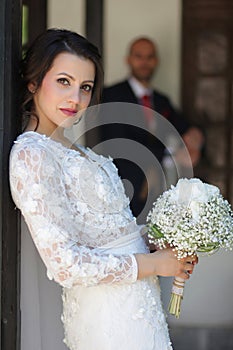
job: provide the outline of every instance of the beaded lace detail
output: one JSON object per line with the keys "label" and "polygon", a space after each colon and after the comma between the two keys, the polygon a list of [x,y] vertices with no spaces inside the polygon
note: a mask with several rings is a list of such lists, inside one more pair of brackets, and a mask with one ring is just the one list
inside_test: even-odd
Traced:
{"label": "beaded lace detail", "polygon": [[69,288],[75,285],[91,286],[101,284],[111,284],[132,283],[137,280],[137,263],[133,254],[118,255],[110,254],[99,254],[98,248],[138,229],[136,222],[129,207],[129,201],[125,194],[123,186],[112,160],[96,154],[89,149],[83,148],[84,156],[78,151],[66,148],[62,144],[47,137],[34,132],[27,132],[19,136],[12,149],[10,160],[10,180],[12,195],[17,207],[21,210],[39,252],[47,268],[48,277],[55,280],[64,287]]}

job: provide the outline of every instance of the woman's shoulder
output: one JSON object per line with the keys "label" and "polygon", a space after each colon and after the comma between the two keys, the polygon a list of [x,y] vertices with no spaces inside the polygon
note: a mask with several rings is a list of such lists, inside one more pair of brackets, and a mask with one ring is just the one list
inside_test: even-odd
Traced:
{"label": "woman's shoulder", "polygon": [[51,154],[54,154],[54,152],[51,152],[50,139],[45,135],[40,134],[32,131],[28,131],[24,133],[23,133],[17,137],[12,147],[10,156],[10,160],[14,159],[14,161],[19,160],[24,160],[25,158],[30,159],[34,159],[47,158],[49,155],[51,159]]}
{"label": "woman's shoulder", "polygon": [[35,172],[41,171],[47,174],[52,168],[56,173],[60,169],[60,165],[63,158],[59,156],[59,152],[53,147],[55,147],[54,142],[50,142],[50,138],[45,135],[40,134],[35,132],[25,132],[17,137],[11,150],[10,155],[10,172],[15,174],[20,171],[23,171],[24,173],[31,172]]}
{"label": "woman's shoulder", "polygon": [[26,131],[18,136],[16,140],[14,142],[13,148],[33,148],[31,149],[38,148],[44,148],[45,144],[48,143],[49,139],[46,135],[43,135],[33,131]]}
{"label": "woman's shoulder", "polygon": [[42,151],[49,154],[51,153],[56,155],[57,157],[60,153],[64,154],[66,147],[65,147],[59,142],[54,140],[50,137],[45,135],[46,134],[41,134],[34,131],[26,131],[17,137],[12,148],[13,152],[15,150],[27,149],[29,151],[35,151],[39,152]]}

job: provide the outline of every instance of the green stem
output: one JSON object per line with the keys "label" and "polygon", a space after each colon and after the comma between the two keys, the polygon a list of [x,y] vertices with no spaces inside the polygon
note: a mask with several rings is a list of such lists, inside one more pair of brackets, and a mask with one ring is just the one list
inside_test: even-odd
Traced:
{"label": "green stem", "polygon": [[150,231],[152,231],[154,235],[154,238],[163,238],[164,236],[162,232],[160,230],[156,224],[155,224],[153,225],[152,225],[148,228],[150,228]]}

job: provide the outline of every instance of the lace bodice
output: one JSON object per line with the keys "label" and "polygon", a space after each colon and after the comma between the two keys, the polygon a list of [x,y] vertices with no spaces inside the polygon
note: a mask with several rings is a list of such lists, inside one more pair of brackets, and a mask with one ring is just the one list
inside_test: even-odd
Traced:
{"label": "lace bodice", "polygon": [[27,132],[19,136],[12,149],[10,159],[10,180],[12,195],[17,207],[21,210],[40,254],[47,268],[49,278],[52,278],[65,287],[69,288],[75,285],[80,284],[87,286],[105,283],[131,283],[137,280],[137,264],[133,254],[124,255],[104,254],[99,252],[98,248],[139,229],[129,207],[129,201],[125,194],[123,184],[111,159],[96,154],[89,149],[82,148],[85,156],[78,151],[64,147],[62,144],[35,132]]}

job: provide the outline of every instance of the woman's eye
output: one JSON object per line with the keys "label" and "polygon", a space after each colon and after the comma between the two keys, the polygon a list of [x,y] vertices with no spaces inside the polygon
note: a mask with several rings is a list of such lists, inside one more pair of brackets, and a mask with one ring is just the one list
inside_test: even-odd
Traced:
{"label": "woman's eye", "polygon": [[69,80],[66,78],[60,78],[56,81],[59,81],[57,82],[63,85],[70,85]]}
{"label": "woman's eye", "polygon": [[85,92],[87,92],[87,93],[92,91],[93,88],[94,87],[88,84],[86,84],[82,86],[82,90]]}

